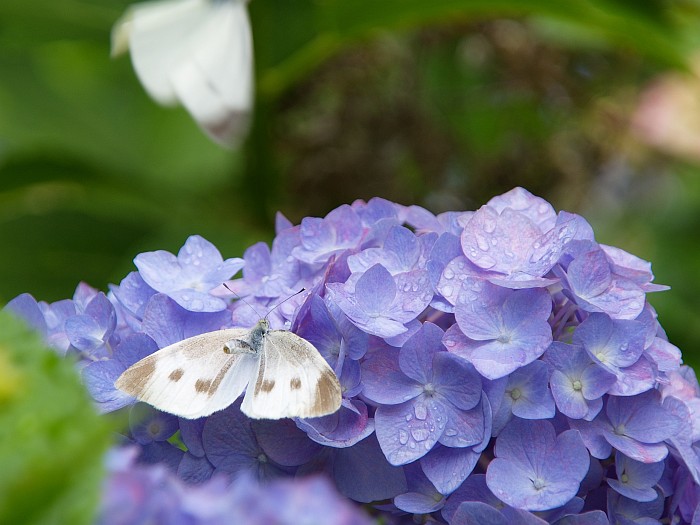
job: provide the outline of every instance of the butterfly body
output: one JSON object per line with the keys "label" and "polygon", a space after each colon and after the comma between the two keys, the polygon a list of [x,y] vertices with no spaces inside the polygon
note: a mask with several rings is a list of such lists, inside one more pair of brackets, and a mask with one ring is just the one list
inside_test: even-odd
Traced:
{"label": "butterfly body", "polygon": [[339,409],[342,396],[338,380],[334,372],[312,344],[291,332],[283,330],[271,330],[267,319],[261,319],[253,329],[229,329],[206,333],[183,340],[160,350],[131,366],[116,381],[117,388],[161,410],[189,419],[204,417],[229,406],[246,390],[241,410],[250,417],[258,419],[277,419],[289,417],[318,417],[332,413]]}

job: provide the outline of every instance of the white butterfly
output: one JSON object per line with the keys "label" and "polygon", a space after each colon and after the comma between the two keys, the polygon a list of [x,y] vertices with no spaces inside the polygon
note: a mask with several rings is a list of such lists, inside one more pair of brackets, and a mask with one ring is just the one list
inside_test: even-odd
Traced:
{"label": "white butterfly", "polygon": [[115,25],[112,34],[112,54],[117,55],[129,50],[134,68],[141,82],[152,98],[164,105],[182,104],[211,138],[224,146],[229,146],[247,132],[253,93],[253,59],[251,30],[244,0],[161,0],[133,5]]}
{"label": "white butterfly", "polygon": [[240,410],[250,417],[257,419],[303,418],[318,417],[336,412],[341,404],[341,388],[335,373],[311,343],[287,330],[270,330],[268,319],[261,319],[253,329],[228,329],[201,334],[166,347],[132,365],[114,382],[117,388],[161,410],[184,418],[193,419],[209,415],[229,406],[247,389]]}

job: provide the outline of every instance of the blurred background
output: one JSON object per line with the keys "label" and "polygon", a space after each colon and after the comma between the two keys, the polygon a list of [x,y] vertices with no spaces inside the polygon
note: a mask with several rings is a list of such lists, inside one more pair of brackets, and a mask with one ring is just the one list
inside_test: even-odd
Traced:
{"label": "blurred background", "polygon": [[673,290],[650,297],[669,336],[691,364],[700,364],[700,0],[256,0],[249,3],[255,45],[257,90],[254,123],[248,139],[235,151],[223,150],[207,139],[184,110],[158,107],[144,92],[127,57],[110,59],[110,29],[130,3],[123,0],[1,0],[0,9],[0,304],[25,291],[47,302],[69,297],[81,279],[103,290],[133,269],[132,258],[141,251],[160,249],[177,251],[188,235],[198,233],[215,243],[226,257],[240,256],[247,245],[272,238],[275,212],[279,210],[295,223],[307,215],[321,216],[342,203],[379,196],[405,204],[419,204],[435,212],[476,209],[493,196],[520,185],[552,202],[556,208],[582,213],[593,225],[599,242],[618,246],[652,262],[657,282],[670,285]]}

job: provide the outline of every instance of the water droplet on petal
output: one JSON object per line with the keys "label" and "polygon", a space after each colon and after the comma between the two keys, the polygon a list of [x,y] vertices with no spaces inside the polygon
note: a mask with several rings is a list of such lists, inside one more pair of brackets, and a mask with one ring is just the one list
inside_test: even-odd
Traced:
{"label": "water droplet on petal", "polygon": [[445,434],[450,437],[457,435],[457,431],[456,430],[452,428],[449,428],[445,430]]}
{"label": "water droplet on petal", "polygon": [[421,403],[419,403],[414,406],[414,412],[417,419],[421,420],[425,420],[427,417],[427,409],[425,405]]}
{"label": "water droplet on petal", "polygon": [[429,429],[424,428],[411,428],[411,435],[415,441],[420,442],[425,441],[430,435]]}
{"label": "water droplet on petal", "polygon": [[444,278],[450,280],[448,279],[452,279],[454,277],[454,273],[450,268],[446,268],[443,273]]}
{"label": "water droplet on petal", "polygon": [[408,441],[409,437],[407,432],[405,430],[401,429],[399,432],[399,441],[401,445],[405,445]]}
{"label": "water droplet on petal", "polygon": [[477,243],[478,248],[483,251],[488,251],[490,247],[488,241],[485,237],[481,235],[477,235],[476,237]]}
{"label": "water droplet on petal", "polygon": [[405,419],[407,422],[412,420],[413,416],[412,414],[408,413],[407,413],[405,417]]}
{"label": "water droplet on petal", "polygon": [[488,219],[490,220],[485,220],[483,224],[483,230],[487,233],[492,233],[495,231],[496,227],[496,222],[493,220]]}
{"label": "water droplet on petal", "polygon": [[426,441],[424,445],[426,450],[430,450],[432,448],[433,444],[432,444],[428,441],[427,443]]}

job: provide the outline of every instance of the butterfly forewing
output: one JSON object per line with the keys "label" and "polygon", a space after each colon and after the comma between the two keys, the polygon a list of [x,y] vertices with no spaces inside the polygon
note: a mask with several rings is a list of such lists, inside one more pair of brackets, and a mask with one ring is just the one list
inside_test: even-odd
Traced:
{"label": "butterfly forewing", "polygon": [[339,382],[334,372],[312,344],[291,332],[280,330],[266,332],[255,378],[248,386],[241,410],[251,418],[277,419],[287,417],[318,417],[335,412],[339,409],[342,397]]}
{"label": "butterfly forewing", "polygon": [[163,411],[186,418],[193,419],[206,416],[230,406],[244,390],[250,378],[254,376],[257,366],[257,356],[247,353],[226,353],[223,346],[229,341],[245,338],[250,331],[243,329],[229,329],[199,335],[179,342],[164,348],[138,362],[129,368],[116,380],[115,387]]}

